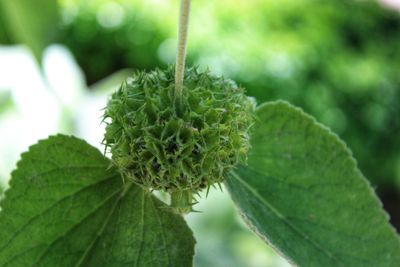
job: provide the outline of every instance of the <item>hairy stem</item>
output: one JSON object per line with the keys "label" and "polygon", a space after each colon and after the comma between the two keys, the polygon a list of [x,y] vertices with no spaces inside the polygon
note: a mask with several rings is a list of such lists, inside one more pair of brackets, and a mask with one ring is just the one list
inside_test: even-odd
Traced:
{"label": "hairy stem", "polygon": [[181,0],[178,34],[178,42],[176,59],[175,74],[175,94],[177,99],[179,100],[181,99],[182,91],[184,76],[185,65],[186,53],[187,40],[190,9],[190,0]]}
{"label": "hairy stem", "polygon": [[185,214],[190,212],[192,211],[193,199],[191,190],[183,190],[185,191],[180,191],[172,192],[171,195],[171,202],[170,206],[174,209],[174,211],[181,214]]}

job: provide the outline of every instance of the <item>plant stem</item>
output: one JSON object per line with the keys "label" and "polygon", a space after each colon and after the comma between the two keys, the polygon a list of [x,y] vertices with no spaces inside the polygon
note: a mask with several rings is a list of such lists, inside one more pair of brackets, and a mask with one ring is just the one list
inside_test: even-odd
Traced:
{"label": "plant stem", "polygon": [[180,103],[180,100],[182,95],[182,91],[184,76],[185,65],[186,53],[187,40],[190,9],[190,0],[181,0],[178,34],[178,42],[176,59],[175,72],[175,93],[176,97]]}
{"label": "plant stem", "polygon": [[185,190],[181,191],[171,192],[171,202],[170,206],[174,209],[174,211],[180,214],[185,214],[191,212],[193,203],[192,204],[193,199],[191,190]]}

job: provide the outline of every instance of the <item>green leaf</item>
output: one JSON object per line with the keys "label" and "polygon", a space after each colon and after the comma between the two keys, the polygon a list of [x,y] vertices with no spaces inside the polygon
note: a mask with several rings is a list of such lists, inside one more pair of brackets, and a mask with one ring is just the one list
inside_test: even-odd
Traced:
{"label": "green leaf", "polygon": [[8,39],[11,39],[16,42],[28,45],[40,63],[43,50],[51,41],[55,35],[59,20],[58,6],[56,0],[42,0],[38,1],[26,0],[0,0],[0,15],[5,25],[3,31],[9,34]]}
{"label": "green leaf", "polygon": [[1,4],[0,5],[0,44],[8,44],[12,43],[9,36],[8,32],[5,26],[4,15],[2,15],[2,11]]}
{"label": "green leaf", "polygon": [[241,166],[226,180],[226,185],[234,201],[240,210],[245,220],[258,235],[277,249],[292,262],[299,266],[363,266],[400,266],[400,241],[394,230],[388,223],[388,217],[367,181],[357,168],[356,163],[346,145],[333,133],[300,110],[284,102],[276,102],[260,106],[257,111],[257,120],[252,137],[252,145],[247,166]]}
{"label": "green leaf", "polygon": [[94,148],[83,141],[72,137],[58,135],[38,143],[30,148],[29,152],[23,154],[17,170],[13,172],[10,187],[1,203],[0,224],[0,266],[96,266],[153,266],[157,267],[174,266],[191,267],[195,241],[190,230],[181,216],[171,212],[168,207],[148,192],[130,183],[124,184],[118,173],[110,167],[110,161]]}

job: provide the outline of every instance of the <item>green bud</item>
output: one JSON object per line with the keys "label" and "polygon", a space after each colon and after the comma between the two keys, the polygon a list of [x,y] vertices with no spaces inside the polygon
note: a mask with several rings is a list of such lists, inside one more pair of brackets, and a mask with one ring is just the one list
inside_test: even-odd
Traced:
{"label": "green bud", "polygon": [[184,86],[181,99],[175,99],[174,76],[174,69],[171,67],[166,70],[157,70],[150,72],[138,72],[124,82],[119,89],[111,97],[106,107],[104,117],[107,124],[104,142],[107,148],[112,154],[112,160],[124,177],[146,188],[165,191],[170,193],[186,191],[191,193],[195,193],[216,183],[221,183],[229,172],[237,163],[245,161],[247,152],[249,148],[249,128],[252,123],[254,104],[244,93],[243,89],[230,80],[213,76],[206,72],[200,72],[197,68],[188,69],[185,74]]}

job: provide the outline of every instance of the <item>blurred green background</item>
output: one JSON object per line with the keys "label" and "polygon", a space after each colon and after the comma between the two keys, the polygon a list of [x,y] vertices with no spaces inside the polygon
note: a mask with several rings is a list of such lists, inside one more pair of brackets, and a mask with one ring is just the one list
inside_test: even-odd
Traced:
{"label": "blurred green background", "polygon": [[[370,180],[391,216],[391,222],[400,230],[400,1],[310,0],[193,0],[190,26],[188,56],[189,64],[209,68],[213,73],[231,78],[247,89],[248,95],[254,96],[258,103],[279,99],[285,99],[302,108],[334,131],[348,144],[366,177]],[[175,55],[178,0],[119,0],[44,0],[39,2],[28,0],[0,0],[0,152],[0,187],[5,187],[18,154],[26,149],[29,144],[52,133],[61,132],[78,135],[99,146],[102,133],[98,125],[101,113],[95,113],[105,104],[107,95],[134,69],[151,69],[173,63]],[[214,190],[207,199],[203,198],[198,208],[204,213],[189,215],[188,220],[198,240],[196,255],[196,266],[287,266],[286,262],[268,248],[245,228],[236,214],[227,194]],[[32,52],[14,45],[26,43]],[[35,66],[34,57],[41,63]]]}

